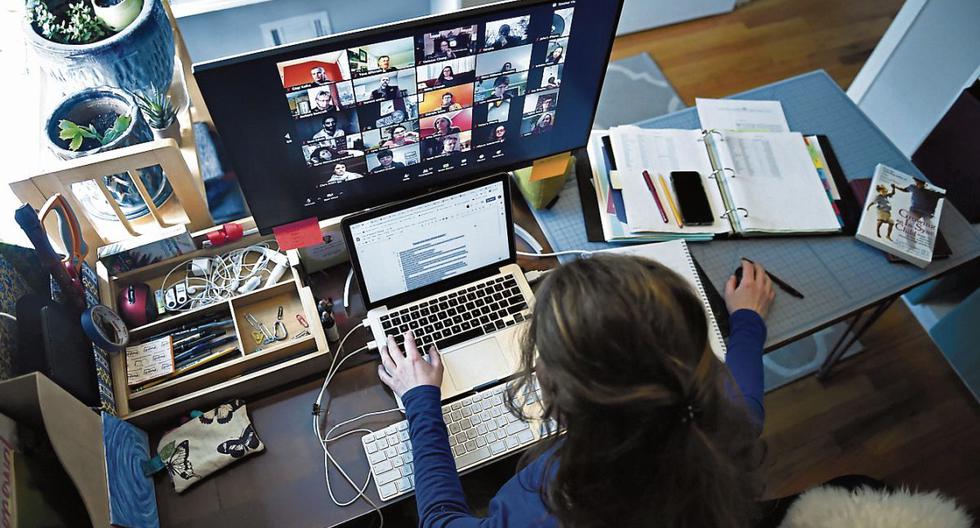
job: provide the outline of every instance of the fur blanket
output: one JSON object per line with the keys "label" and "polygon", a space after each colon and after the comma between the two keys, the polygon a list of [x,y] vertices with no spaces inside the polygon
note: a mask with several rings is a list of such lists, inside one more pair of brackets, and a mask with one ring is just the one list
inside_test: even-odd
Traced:
{"label": "fur blanket", "polygon": [[840,487],[823,486],[805,492],[791,505],[780,527],[785,528],[837,528],[841,527],[860,528],[971,528],[973,524],[971,518],[955,501],[936,492],[914,492],[904,488],[891,493],[863,488],[859,488],[852,492]]}

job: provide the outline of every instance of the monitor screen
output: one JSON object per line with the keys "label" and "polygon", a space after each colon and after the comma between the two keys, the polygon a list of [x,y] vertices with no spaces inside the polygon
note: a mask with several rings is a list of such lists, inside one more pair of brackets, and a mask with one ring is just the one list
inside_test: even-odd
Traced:
{"label": "monitor screen", "polygon": [[359,279],[372,304],[492,265],[505,263],[510,257],[510,232],[507,211],[511,204],[505,202],[504,181],[498,180],[482,186],[447,195],[351,224],[349,230],[351,248],[359,267]]}
{"label": "monitor screen", "polygon": [[281,224],[312,217],[325,219],[416,194],[481,174],[520,167],[533,160],[586,145],[622,2],[598,0],[512,2],[396,24],[195,65],[195,75],[238,177],[257,225],[264,233]]}

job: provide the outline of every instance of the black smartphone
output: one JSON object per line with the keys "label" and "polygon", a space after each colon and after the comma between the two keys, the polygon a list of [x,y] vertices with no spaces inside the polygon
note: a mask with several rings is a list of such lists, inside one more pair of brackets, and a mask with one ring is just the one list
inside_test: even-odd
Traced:
{"label": "black smartphone", "polygon": [[672,171],[671,176],[671,181],[677,200],[683,222],[687,225],[711,225],[715,221],[700,174],[695,171]]}

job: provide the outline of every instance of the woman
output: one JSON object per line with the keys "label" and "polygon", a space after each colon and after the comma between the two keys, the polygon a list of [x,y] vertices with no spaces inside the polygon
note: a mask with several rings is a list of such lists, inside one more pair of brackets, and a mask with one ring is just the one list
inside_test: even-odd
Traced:
{"label": "woman", "polygon": [[460,128],[452,126],[452,122],[447,116],[439,116],[434,122],[435,135],[446,135],[452,133],[460,133]]}
{"label": "woman", "polygon": [[467,526],[560,526],[567,528],[602,526],[735,527],[748,525],[755,517],[755,500],[760,490],[753,473],[760,465],[762,452],[757,438],[763,422],[761,354],[766,332],[763,319],[774,296],[771,282],[762,267],[744,261],[741,284],[730,276],[725,289],[731,331],[726,358],[727,370],[711,351],[703,305],[684,279],[656,262],[630,257],[609,255],[580,260],[555,269],[538,289],[531,322],[523,342],[518,381],[507,391],[510,402],[530,382],[534,367],[542,390],[544,418],[554,420],[566,434],[553,436],[524,457],[531,461],[503,486],[489,505],[489,519],[476,519],[468,511],[448,441],[438,393],[443,371],[440,353],[432,347],[428,362],[422,359],[409,333],[404,356],[392,338],[382,350],[378,376],[403,400],[409,425],[415,468],[415,489],[421,525],[453,528]]}
{"label": "woman", "polygon": [[493,130],[489,139],[490,142],[502,141],[505,139],[507,130],[504,125],[498,125]]}
{"label": "woman", "polygon": [[512,71],[514,69],[511,62],[505,62],[501,68],[499,72],[500,73],[506,73]]}
{"label": "woman", "polygon": [[453,68],[450,66],[445,66],[442,70],[437,80],[437,84],[446,84],[452,82],[455,78]]}
{"label": "woman", "polygon": [[554,116],[550,113],[545,113],[539,117],[531,131],[532,134],[539,134],[548,132],[553,128],[554,120]]}
{"label": "woman", "polygon": [[560,63],[562,59],[563,51],[563,47],[557,46],[548,56],[545,61],[545,64],[552,65]]}

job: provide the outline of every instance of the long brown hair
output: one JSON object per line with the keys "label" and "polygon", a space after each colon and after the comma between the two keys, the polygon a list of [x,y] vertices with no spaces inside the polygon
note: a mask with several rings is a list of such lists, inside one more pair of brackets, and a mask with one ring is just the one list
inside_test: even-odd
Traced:
{"label": "long brown hair", "polygon": [[564,265],[552,272],[539,288],[531,322],[522,344],[522,372],[509,388],[508,405],[519,414],[517,397],[529,382],[535,363],[543,395],[545,417],[553,419],[564,432],[525,454],[524,463],[553,449],[544,473],[551,476],[539,492],[547,508],[565,528],[602,526],[739,527],[752,523],[760,487],[753,473],[760,465],[763,450],[726,368],[713,354],[707,342],[707,321],[700,301],[683,278],[654,261],[624,256],[598,256]]}

